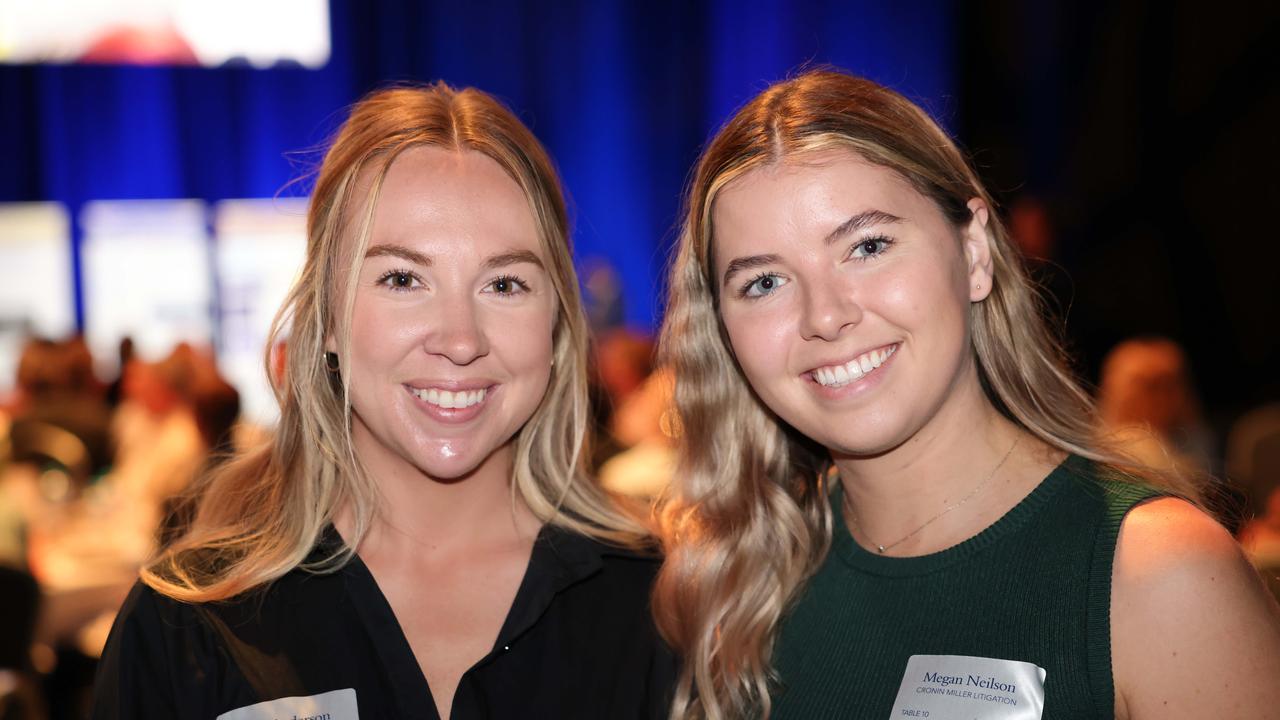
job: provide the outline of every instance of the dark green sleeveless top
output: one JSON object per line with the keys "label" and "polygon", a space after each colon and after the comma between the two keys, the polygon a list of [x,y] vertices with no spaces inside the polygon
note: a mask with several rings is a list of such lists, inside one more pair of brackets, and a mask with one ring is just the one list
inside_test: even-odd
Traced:
{"label": "dark green sleeveless top", "polygon": [[1110,641],[1110,592],[1115,544],[1124,515],[1137,504],[1162,491],[1107,475],[1091,461],[1072,456],[1055,469],[1034,491],[994,524],[970,539],[936,554],[910,558],[885,557],[863,550],[851,537],[840,510],[841,491],[833,492],[835,522],[832,550],[781,627],[774,662],[781,682],[774,694],[773,720],[817,720],[825,718],[888,720],[909,658],[914,655],[960,655],[1030,662],[1046,670],[1044,720],[1114,718],[1114,701]]}

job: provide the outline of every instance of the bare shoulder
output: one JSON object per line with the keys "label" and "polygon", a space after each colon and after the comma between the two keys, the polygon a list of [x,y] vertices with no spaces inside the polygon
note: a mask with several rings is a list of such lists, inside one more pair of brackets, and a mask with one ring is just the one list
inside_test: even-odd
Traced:
{"label": "bare shoulder", "polygon": [[1280,718],[1280,612],[1233,538],[1217,522],[1187,501],[1161,497],[1132,509],[1120,529],[1113,572],[1111,626],[1117,717],[1131,720],[1224,717]]}

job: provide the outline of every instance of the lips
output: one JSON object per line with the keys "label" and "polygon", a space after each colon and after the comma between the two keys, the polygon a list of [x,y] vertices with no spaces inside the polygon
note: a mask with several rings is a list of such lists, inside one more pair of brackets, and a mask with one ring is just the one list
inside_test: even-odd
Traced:
{"label": "lips", "polygon": [[865,352],[843,363],[822,366],[812,370],[807,373],[815,382],[824,387],[837,388],[859,380],[873,373],[895,353],[900,344],[894,343]]}

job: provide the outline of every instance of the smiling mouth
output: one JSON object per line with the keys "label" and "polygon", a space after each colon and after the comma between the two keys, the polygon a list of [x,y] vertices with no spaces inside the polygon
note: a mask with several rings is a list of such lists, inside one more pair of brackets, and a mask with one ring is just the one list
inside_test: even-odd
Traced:
{"label": "smiling mouth", "polygon": [[874,372],[895,353],[900,344],[896,343],[860,355],[843,364],[820,367],[807,373],[815,382],[824,387],[833,388],[838,388],[859,380]]}
{"label": "smiling mouth", "polygon": [[444,409],[466,409],[484,403],[489,388],[484,388],[468,391],[453,391],[434,388],[420,388],[408,387],[409,391],[415,396],[428,404]]}

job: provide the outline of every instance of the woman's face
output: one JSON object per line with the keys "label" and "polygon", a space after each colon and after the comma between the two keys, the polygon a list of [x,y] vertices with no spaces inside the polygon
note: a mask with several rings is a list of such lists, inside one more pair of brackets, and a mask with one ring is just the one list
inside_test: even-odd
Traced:
{"label": "woman's face", "polygon": [[968,382],[977,387],[967,328],[969,304],[990,292],[990,266],[985,226],[987,210],[975,201],[973,222],[957,229],[936,206],[893,171],[868,163],[849,151],[821,151],[753,170],[728,184],[716,199],[712,212],[714,269],[719,287],[721,315],[739,363],[758,396],[785,421],[838,456],[872,456],[892,449],[909,439],[960,398],[981,394],[956,392]]}
{"label": "woman's face", "polygon": [[[549,383],[558,302],[529,205],[519,186],[491,159],[477,152],[418,147],[402,152],[386,173],[358,277],[351,326],[351,350],[344,373],[349,374],[355,452],[376,478],[386,473],[420,473],[441,481],[459,480],[483,467],[506,475],[511,465],[513,437],[534,413]],[[349,249],[364,208],[356,207],[343,241]],[[368,172],[359,188],[364,195],[373,176]]]}

